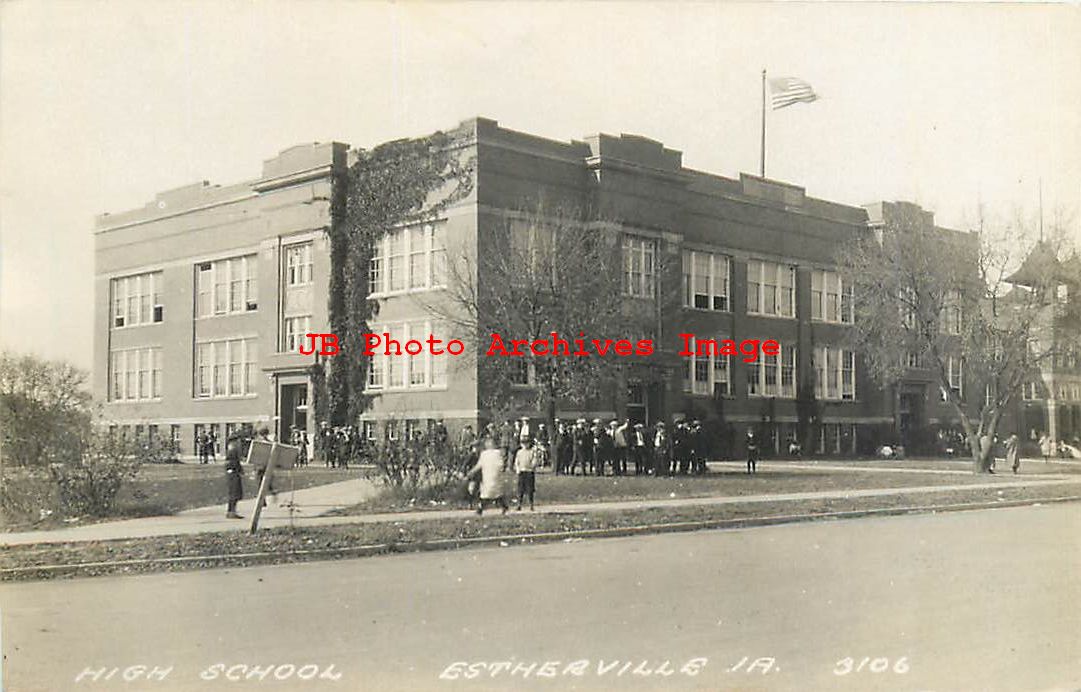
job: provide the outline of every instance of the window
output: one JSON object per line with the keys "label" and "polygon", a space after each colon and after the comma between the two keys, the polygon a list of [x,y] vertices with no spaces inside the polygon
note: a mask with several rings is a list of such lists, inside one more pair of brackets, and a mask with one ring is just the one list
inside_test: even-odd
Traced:
{"label": "window", "polygon": [[257,341],[253,338],[232,339],[197,343],[195,353],[195,398],[233,397],[256,394]]}
{"label": "window", "polygon": [[370,358],[368,372],[367,389],[373,390],[378,389],[382,389],[385,385],[385,367],[386,369],[385,356],[378,352]]}
{"label": "window", "polygon": [[699,395],[727,395],[731,394],[730,381],[730,356],[715,354],[710,349],[708,354],[698,355],[697,342],[693,341],[688,345],[693,354],[687,358],[688,365],[685,374],[684,391]]}
{"label": "window", "polygon": [[312,255],[312,242],[288,245],[285,249],[286,261],[286,285],[291,287],[307,285],[312,282],[312,270],[313,266]]}
{"label": "window", "polygon": [[816,398],[831,400],[856,400],[856,357],[855,352],[830,346],[817,346],[814,351],[815,369],[816,377],[815,392]]}
{"label": "window", "polygon": [[111,280],[113,328],[118,328],[163,322],[162,283],[162,272],[158,271]]}
{"label": "window", "polygon": [[384,258],[382,255],[384,244],[382,240],[375,240],[372,255],[369,261],[368,283],[369,281],[368,290],[369,294],[374,294],[382,292],[384,287],[383,284],[385,278],[384,269]]}
{"label": "window", "polygon": [[112,401],[130,401],[159,399],[162,395],[162,350],[159,346],[112,351],[110,359],[110,373],[111,383],[109,389]]}
{"label": "window", "polygon": [[[424,227],[414,227],[405,230],[408,237],[409,277],[409,289],[416,289],[425,288],[428,280],[427,264],[428,260],[428,246]],[[407,420],[407,437],[409,426]]]}
{"label": "window", "polygon": [[730,261],[727,256],[698,251],[684,251],[683,259],[684,305],[691,308],[727,311],[730,280]]}
{"label": "window", "polygon": [[819,427],[818,446],[817,452],[822,454],[839,453],[856,453],[857,431],[855,424],[837,423],[824,423]]}
{"label": "window", "polygon": [[795,267],[751,259],[748,263],[747,296],[747,313],[785,317],[795,317]]}
{"label": "window", "polygon": [[950,356],[947,360],[947,371],[949,387],[959,400],[964,400],[963,377],[963,359],[957,358]]}
{"label": "window", "polygon": [[410,290],[423,290],[444,287],[446,278],[446,253],[443,228],[431,224],[394,229],[387,232],[384,237],[374,242],[372,257],[369,261],[368,284],[370,294],[391,293]]}
{"label": "window", "polygon": [[847,350],[841,351],[841,398],[844,400],[851,400],[855,399],[855,355],[853,351]]}
{"label": "window", "polygon": [[1032,381],[1022,384],[1022,399],[1025,401],[1032,401],[1039,398],[1039,385],[1035,382]]}
{"label": "window", "polygon": [[304,315],[284,318],[284,324],[283,335],[284,339],[283,348],[283,352],[298,352],[301,345],[306,343],[305,339],[305,335],[311,332],[311,315]]}
{"label": "window", "polygon": [[[417,355],[405,355],[405,361],[408,371],[408,385],[411,387],[428,385],[429,369],[429,363],[430,357],[424,349]],[[406,325],[408,332],[407,336],[426,338],[428,333],[424,328],[424,323],[413,323]]]}
{"label": "window", "polygon": [[852,287],[844,282],[839,273],[828,271],[814,270],[811,277],[811,319],[827,322],[851,324],[854,320],[854,302],[852,298]]}
{"label": "window", "polygon": [[371,420],[361,420],[361,431],[362,439],[371,442],[375,441],[376,437],[376,429],[375,422]]}
{"label": "window", "polygon": [[177,456],[181,455],[183,451],[181,445],[181,426],[177,424],[170,424],[170,448]]}
{"label": "window", "polygon": [[748,395],[769,397],[792,398],[796,397],[796,350],[794,346],[781,344],[780,354],[773,356],[767,356],[759,349],[756,361],[748,364]]}
{"label": "window", "polygon": [[405,236],[404,231],[399,229],[388,233],[385,241],[387,258],[388,280],[385,290],[390,291],[400,291],[405,289]]}
{"label": "window", "polygon": [[784,397],[793,398],[796,396],[796,350],[795,346],[782,345],[782,352],[780,390],[780,396]]}
{"label": "window", "polygon": [[984,408],[987,409],[991,408],[995,404],[996,396],[996,390],[994,384],[989,382],[985,386]]}
{"label": "window", "polygon": [[[393,388],[401,388],[405,386],[407,382],[405,375],[406,371],[404,358],[400,355],[392,355],[383,359],[387,369],[387,375],[388,387]],[[407,328],[405,324],[387,326],[383,331],[390,334],[390,338],[401,343],[406,340],[406,330]]]}
{"label": "window", "polygon": [[367,386],[368,390],[446,387],[447,381],[447,359],[451,357],[447,353],[432,355],[426,346],[416,355],[407,355],[406,350],[406,341],[413,339],[425,343],[430,335],[443,340],[445,349],[446,340],[437,331],[433,331],[433,323],[426,321],[372,326],[372,333],[389,333],[391,339],[396,340],[401,348],[401,356],[392,345],[388,357],[380,347],[370,359]]}
{"label": "window", "polygon": [[217,315],[242,313],[256,310],[258,302],[257,271],[256,255],[251,255],[199,264],[196,268],[196,317],[206,317]]}
{"label": "window", "polygon": [[623,282],[623,291],[625,295],[643,298],[653,298],[655,294],[656,268],[655,263],[656,252],[655,243],[652,239],[643,238],[629,235],[624,235],[622,246]]}
{"label": "window", "polygon": [[961,334],[963,322],[963,312],[960,292],[955,290],[950,290],[947,294],[944,300],[944,305],[940,323],[940,327],[943,333],[957,335]]}
{"label": "window", "polygon": [[918,352],[910,351],[905,354],[905,356],[901,364],[909,368],[922,368],[922,355]]}
{"label": "window", "polygon": [[851,283],[842,281],[841,294],[841,322],[850,324],[855,322],[854,303],[855,305],[853,287]]}
{"label": "window", "polygon": [[516,265],[522,267],[522,279],[527,280],[529,276],[539,276],[543,273],[549,273],[553,280],[558,281],[559,262],[552,259],[558,253],[554,248],[556,229],[551,226],[525,220],[515,219],[508,222],[509,245],[512,262]]}
{"label": "window", "polygon": [[528,360],[524,358],[515,358],[508,362],[510,383],[515,386],[535,386],[536,382],[536,369],[535,364],[532,360]]}
{"label": "window", "polygon": [[898,299],[899,313],[903,326],[907,329],[915,329],[916,323],[917,293],[910,287],[903,287],[900,291]]}

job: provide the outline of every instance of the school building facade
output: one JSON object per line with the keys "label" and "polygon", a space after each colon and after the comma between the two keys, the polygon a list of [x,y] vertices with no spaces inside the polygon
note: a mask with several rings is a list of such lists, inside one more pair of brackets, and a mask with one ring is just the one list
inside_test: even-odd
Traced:
{"label": "school building facade", "polygon": [[[648,422],[686,417],[729,431],[718,452],[735,454],[746,425],[758,426],[775,451],[801,431],[808,451],[829,454],[867,453],[883,442],[899,443],[953,423],[930,374],[915,364],[899,388],[884,388],[872,380],[844,339],[853,317],[851,290],[832,260],[839,246],[880,227],[901,202],[852,207],[808,196],[802,187],[746,174],[730,178],[685,168],[681,153],[645,137],[598,135],[579,141],[556,141],[503,128],[490,119],[465,120],[453,132],[463,154],[474,161],[472,190],[428,223],[390,230],[378,244],[369,272],[369,298],[379,303],[372,330],[406,338],[442,333],[433,305],[445,299],[448,254],[485,252],[487,239],[522,220],[522,210],[541,201],[594,208],[617,237],[623,261],[619,281],[627,301],[658,313],[657,348],[669,350],[671,366],[660,381],[638,381],[631,375],[613,384],[610,394],[585,406],[561,406],[558,417],[630,417]],[[328,235],[332,207],[348,194],[345,174],[353,158],[347,144],[331,143],[293,147],[266,161],[259,179],[224,187],[200,184],[162,193],[143,208],[97,218],[96,241],[94,389],[112,422],[133,434],[169,436],[190,456],[196,434],[214,428],[221,438],[243,424],[265,425],[284,437],[295,426],[315,434],[318,384],[313,375],[318,356],[297,353],[301,335],[328,331],[327,299],[332,268]],[[356,423],[368,437],[396,436],[440,418],[452,429],[488,421],[478,353],[455,357],[375,358],[368,378],[372,404]],[[735,356],[675,357],[683,332],[714,339],[773,339],[781,343],[781,355],[748,363]],[[674,310],[660,302],[669,291],[680,294]],[[513,415],[543,415],[525,409]]]}

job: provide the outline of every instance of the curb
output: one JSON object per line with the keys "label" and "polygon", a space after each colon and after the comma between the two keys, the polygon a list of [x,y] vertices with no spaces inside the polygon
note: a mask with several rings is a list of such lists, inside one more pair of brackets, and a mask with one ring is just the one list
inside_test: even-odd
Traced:
{"label": "curb", "polygon": [[1081,501],[1081,495],[1056,498],[881,508],[724,519],[678,522],[600,529],[441,539],[409,543],[372,544],[339,548],[224,554],[44,565],[0,569],[0,582],[12,577],[37,573],[77,575],[83,571],[93,569],[156,565],[173,565],[199,563],[204,567],[255,566],[247,561],[255,560],[257,565],[303,562],[312,557],[336,558],[367,557],[391,553],[401,554],[482,546],[510,545],[512,541],[520,543],[547,543],[574,539],[609,538],[703,530],[731,530],[825,520],[841,520],[877,516],[891,516],[1016,507]]}

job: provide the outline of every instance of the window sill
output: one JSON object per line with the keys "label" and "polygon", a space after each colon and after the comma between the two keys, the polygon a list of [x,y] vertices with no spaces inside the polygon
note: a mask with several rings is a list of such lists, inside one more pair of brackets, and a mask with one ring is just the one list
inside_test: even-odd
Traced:
{"label": "window sill", "polygon": [[202,397],[198,396],[192,397],[193,401],[201,402],[202,401],[242,400],[258,399],[258,394],[245,394],[243,395],[229,395],[207,396]]}
{"label": "window sill", "polygon": [[440,385],[438,386],[422,386],[400,387],[385,387],[373,388],[369,387],[364,390],[366,394],[375,395],[385,393],[420,393],[436,391],[445,391],[449,389],[448,385]]}
{"label": "window sill", "polygon": [[258,309],[253,310],[246,310],[222,313],[216,313],[212,315],[197,316],[193,318],[197,321],[202,320],[208,320],[217,318],[234,317],[242,315],[254,314],[258,314]]}
{"label": "window sill", "polygon": [[128,325],[120,326],[111,326],[111,331],[121,331],[153,326],[164,324],[164,320],[156,322],[151,322]]}
{"label": "window sill", "polygon": [[748,393],[747,398],[764,399],[771,399],[796,400],[796,395],[783,395],[779,394],[775,395],[764,394],[754,393],[755,394]]}
{"label": "window sill", "polygon": [[688,310],[692,310],[698,312],[708,313],[712,313],[731,314],[733,310],[729,309],[699,308],[694,306],[684,305],[682,309]]}
{"label": "window sill", "polygon": [[795,320],[798,318],[795,316],[790,316],[769,314],[753,312],[748,311],[746,314],[748,317],[765,318],[779,320]]}
{"label": "window sill", "polygon": [[402,289],[390,291],[373,292],[368,294],[368,299],[381,299],[423,293],[446,290],[446,285],[435,286],[418,288]]}
{"label": "window sill", "polygon": [[133,404],[160,403],[163,401],[163,397],[151,397],[153,398],[137,399],[111,399],[108,403],[112,405]]}

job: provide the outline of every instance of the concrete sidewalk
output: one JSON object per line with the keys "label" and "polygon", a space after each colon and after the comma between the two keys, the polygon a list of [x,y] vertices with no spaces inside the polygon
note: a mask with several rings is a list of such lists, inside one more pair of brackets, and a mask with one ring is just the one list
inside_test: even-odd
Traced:
{"label": "concrete sidewalk", "polygon": [[[238,511],[245,519],[239,520],[226,518],[224,504],[186,510],[176,514],[105,522],[53,530],[10,533],[0,533],[0,546],[40,543],[76,542],[129,538],[247,530],[254,507],[254,497],[250,497],[238,503]],[[260,518],[260,528],[307,524],[314,518],[333,510],[351,506],[370,498],[378,491],[378,486],[370,480],[359,478],[350,480],[279,493],[276,504],[270,496]]]}
{"label": "concrete sidewalk", "polygon": [[[881,497],[902,494],[931,494],[962,490],[999,489],[1055,485],[1077,482],[1076,478],[1065,477],[1043,477],[973,484],[819,491],[735,496],[673,498],[547,505],[538,506],[537,514],[579,514],[589,512],[812,500]],[[253,503],[250,499],[241,503],[240,511],[246,517],[244,521],[225,519],[222,505],[191,510],[175,515],[102,523],[57,530],[0,534],[0,546],[45,543],[97,541],[141,537],[183,535],[227,531],[247,531]],[[295,491],[295,510],[290,517],[287,493],[280,496],[281,505],[270,504],[261,517],[260,528],[269,528],[294,525],[300,527],[366,523],[426,521],[468,517],[473,513],[466,509],[432,510],[347,516],[319,516],[334,509],[354,505],[375,494],[378,486],[364,478]]]}

